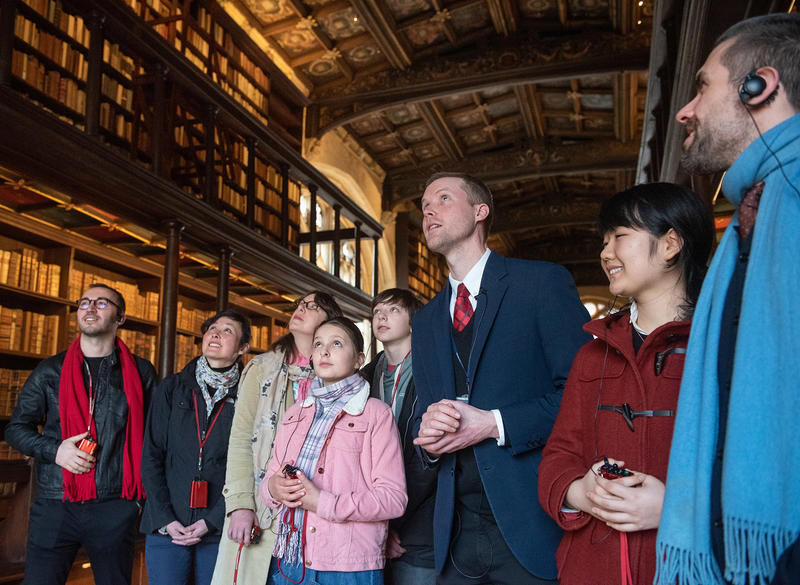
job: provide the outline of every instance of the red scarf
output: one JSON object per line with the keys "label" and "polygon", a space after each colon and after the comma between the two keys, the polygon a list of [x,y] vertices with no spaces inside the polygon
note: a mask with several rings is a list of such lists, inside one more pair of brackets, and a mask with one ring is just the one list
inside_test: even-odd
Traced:
{"label": "red scarf", "polygon": [[[128,404],[128,418],[126,426],[126,436],[123,452],[123,474],[122,497],[126,499],[141,499],[145,496],[142,482],[140,465],[142,453],[144,421],[142,384],[134,358],[126,345],[116,337],[116,346],[119,352],[124,390]],[[83,378],[83,354],[80,350],[80,336],[68,348],[63,364],[59,384],[59,410],[62,440],[86,431],[89,426],[92,440],[98,441],[94,418],[89,418],[89,401]],[[64,495],[64,499],[73,502],[91,500],[97,497],[95,474],[95,467],[89,472],[76,475],[62,468]],[[99,444],[99,449],[105,447]]]}

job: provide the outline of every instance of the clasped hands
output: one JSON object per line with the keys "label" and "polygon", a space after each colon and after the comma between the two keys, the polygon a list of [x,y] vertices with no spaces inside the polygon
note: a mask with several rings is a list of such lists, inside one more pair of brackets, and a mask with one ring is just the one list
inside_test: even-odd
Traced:
{"label": "clasped hands", "polygon": [[191,546],[200,542],[203,536],[209,531],[205,520],[201,519],[188,526],[184,526],[180,522],[176,520],[172,522],[165,527],[167,532],[172,539],[173,544],[184,546]]}
{"label": "clasped hands", "polygon": [[[571,483],[567,492],[565,504],[570,507],[578,509],[595,517],[604,522],[610,527],[622,532],[631,532],[657,528],[660,522],[665,489],[664,483],[653,476],[632,470],[631,476],[614,479],[605,479],[598,472],[604,461],[600,461],[590,467],[584,477]],[[625,462],[608,458],[609,463],[614,463],[623,468]]]}
{"label": "clasped hands", "polygon": [[[290,478],[282,471],[273,474],[267,482],[262,482],[259,488],[260,497],[268,505],[273,502],[277,502],[289,508],[295,508],[299,507],[316,513],[320,491],[309,478],[307,478],[301,470],[297,470],[296,478]],[[287,463],[293,464],[294,460]]]}
{"label": "clasped hands", "polygon": [[480,409],[460,401],[444,399],[430,405],[422,417],[419,432],[413,443],[420,447],[433,456],[454,452],[476,444],[488,438],[497,438],[499,434],[494,414],[490,411]]}

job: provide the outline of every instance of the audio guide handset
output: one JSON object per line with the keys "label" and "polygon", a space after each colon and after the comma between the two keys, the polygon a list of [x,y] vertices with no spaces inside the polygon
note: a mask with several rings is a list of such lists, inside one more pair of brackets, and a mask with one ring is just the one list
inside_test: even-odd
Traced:
{"label": "audio guide handset", "polygon": [[631,471],[619,466],[615,463],[610,463],[607,457],[604,457],[604,463],[598,470],[601,476],[606,479],[612,480],[633,475]]}

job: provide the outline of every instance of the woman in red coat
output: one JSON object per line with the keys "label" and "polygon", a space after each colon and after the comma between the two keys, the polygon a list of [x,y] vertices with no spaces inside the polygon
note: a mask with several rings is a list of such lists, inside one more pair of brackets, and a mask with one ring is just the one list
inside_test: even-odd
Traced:
{"label": "woman in red coat", "polygon": [[[713,223],[704,203],[692,191],[674,184],[640,185],[614,196],[603,205],[598,224],[604,242],[600,258],[612,295],[632,299],[627,308],[583,327],[597,338],[581,348],[572,365],[555,426],[545,448],[539,472],[539,498],[544,508],[565,531],[557,556],[560,585],[650,584],[654,577],[656,535],[661,512],[673,424],[692,313],[701,286],[714,236]],[[609,478],[603,478],[601,468],[606,461]]]}

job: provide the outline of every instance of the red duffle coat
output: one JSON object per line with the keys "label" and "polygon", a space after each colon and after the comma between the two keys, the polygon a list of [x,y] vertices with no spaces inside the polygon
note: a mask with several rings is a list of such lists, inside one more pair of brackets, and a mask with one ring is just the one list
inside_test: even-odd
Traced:
{"label": "red duffle coat", "polygon": [[[633,349],[632,330],[628,312],[587,323],[583,329],[598,337],[581,348],[573,362],[554,429],[547,442],[539,472],[539,498],[544,508],[565,531],[557,553],[560,585],[615,585],[620,583],[619,533],[586,513],[564,513],[562,507],[569,485],[584,476],[589,467],[605,455],[624,462],[626,468],[648,474],[665,481],[675,415],[633,418],[634,430],[630,429],[624,417],[617,412],[597,409],[599,405],[620,406],[626,403],[635,411],[658,410],[675,411],[690,327],[690,321],[670,322],[651,332],[636,354]],[[634,584],[641,585],[652,583],[655,570],[655,549],[657,529],[628,533],[630,563]]]}

